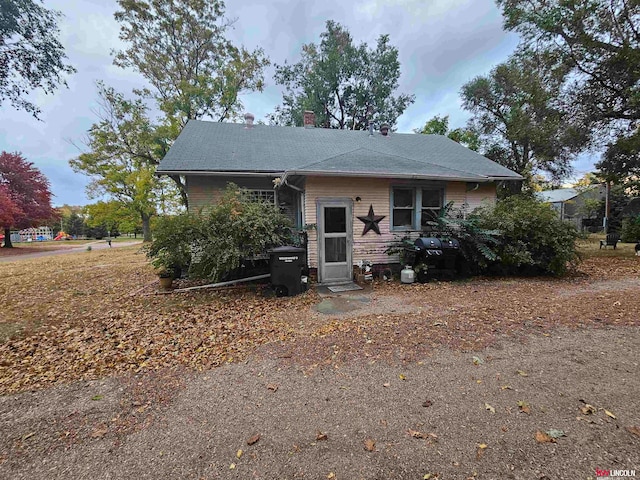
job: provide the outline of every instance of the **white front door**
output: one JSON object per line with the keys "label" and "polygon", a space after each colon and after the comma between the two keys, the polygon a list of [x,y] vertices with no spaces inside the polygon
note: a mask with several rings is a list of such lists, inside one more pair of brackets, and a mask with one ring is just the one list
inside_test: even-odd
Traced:
{"label": "white front door", "polygon": [[318,247],[319,269],[319,280],[321,284],[342,283],[352,281],[352,250],[353,236],[352,203],[351,199],[319,199],[317,203],[318,221]]}

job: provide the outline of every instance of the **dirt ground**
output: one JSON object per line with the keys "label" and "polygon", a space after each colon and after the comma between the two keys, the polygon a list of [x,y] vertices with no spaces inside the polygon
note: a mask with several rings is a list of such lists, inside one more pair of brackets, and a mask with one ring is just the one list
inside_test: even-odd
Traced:
{"label": "dirt ground", "polygon": [[[59,269],[63,281],[37,294],[39,302],[23,300],[38,293],[17,263],[8,264],[9,286],[0,287],[0,299],[14,321],[5,339],[0,352],[0,479],[123,478],[212,479],[216,478],[407,479],[596,479],[596,470],[635,470],[640,477],[640,374],[640,258],[622,252],[588,256],[578,272],[564,279],[490,279],[408,286],[384,284],[369,290],[322,298],[311,292],[294,299],[265,299],[256,291],[236,290],[217,293],[157,295],[148,268],[132,249],[84,255],[67,275],[59,259],[32,260]],[[45,320],[16,322],[16,311],[32,318],[45,304],[54,309],[55,299],[62,301]],[[117,268],[138,281],[123,284],[108,275]],[[99,285],[88,285],[84,270],[102,275]]]}

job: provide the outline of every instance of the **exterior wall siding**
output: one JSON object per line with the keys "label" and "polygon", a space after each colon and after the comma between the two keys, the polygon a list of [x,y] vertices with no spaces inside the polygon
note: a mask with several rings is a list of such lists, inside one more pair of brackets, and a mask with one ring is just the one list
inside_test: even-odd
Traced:
{"label": "exterior wall siding", "polygon": [[268,177],[230,176],[219,177],[215,176],[187,176],[186,181],[187,193],[189,200],[189,211],[196,211],[214,204],[221,198],[222,194],[228,183],[232,182],[244,188],[266,190],[273,190],[273,185],[272,178]]}
{"label": "exterior wall siding", "polygon": [[[351,198],[353,202],[353,262],[355,266],[360,261],[370,261],[375,264],[397,263],[399,259],[384,253],[390,242],[396,241],[408,234],[417,237],[418,232],[391,231],[390,190],[393,185],[419,185],[419,182],[400,181],[396,179],[344,177],[307,177],[305,184],[304,221],[307,225],[318,225],[316,205],[317,198]],[[481,184],[477,190],[468,192],[466,182],[447,182],[442,184],[445,190],[444,195],[445,202],[454,201],[454,208],[462,208],[466,202],[469,211],[487,201],[495,202],[496,190],[494,184],[486,185]],[[381,236],[371,231],[362,236],[364,225],[357,217],[367,215],[371,204],[376,215],[385,215],[384,219],[379,222]],[[309,267],[318,268],[318,255],[317,228],[308,231],[308,253]],[[360,201],[356,201],[356,197],[360,197]]]}
{"label": "exterior wall siding", "polygon": [[[389,207],[389,180],[376,178],[317,177],[307,177],[305,184],[305,223],[317,225],[318,221],[317,217],[316,200],[320,198],[333,198],[338,197],[349,198],[353,199],[353,261],[355,265],[361,260],[368,260],[374,263],[389,263],[389,257],[384,251],[388,243],[395,238],[389,227],[390,216]],[[357,217],[367,215],[371,204],[376,215],[386,215],[379,223],[382,236],[370,231],[365,236],[361,235],[364,225]],[[309,230],[308,243],[308,251],[309,265],[316,269],[318,265],[317,229]],[[360,197],[361,201],[355,201],[356,197]]]}
{"label": "exterior wall siding", "polygon": [[[390,256],[384,252],[389,244],[408,234],[417,237],[419,232],[391,231],[390,226],[391,217],[390,204],[391,187],[399,185],[416,186],[421,182],[379,178],[335,177],[310,176],[305,179],[304,210],[303,223],[317,226],[308,230],[308,255],[309,267],[318,268],[317,218],[316,203],[318,198],[350,198],[353,202],[353,262],[355,266],[360,261],[370,261],[375,264],[398,263],[398,256]],[[266,177],[243,177],[188,176],[186,182],[190,210],[195,211],[210,206],[219,200],[228,182],[233,182],[244,188],[269,190],[273,188],[272,178]],[[477,189],[467,190],[467,182],[445,182],[437,184],[444,188],[444,203],[454,202],[454,208],[462,208],[466,205],[466,212],[487,203],[495,203],[496,195],[496,184],[480,184]],[[362,237],[364,225],[357,217],[367,215],[371,204],[376,215],[385,215],[384,219],[379,222],[381,236],[371,231]],[[355,197],[361,197],[358,202]]]}
{"label": "exterior wall siding", "polygon": [[466,201],[468,205],[468,211],[471,212],[475,209],[487,205],[495,205],[496,199],[496,187],[495,183],[489,183],[487,184],[479,184],[478,189],[473,189],[466,194]]}
{"label": "exterior wall siding", "polygon": [[448,182],[446,187],[445,196],[445,205],[449,202],[454,202],[453,207],[455,209],[462,209],[467,201],[466,194],[466,182]]}

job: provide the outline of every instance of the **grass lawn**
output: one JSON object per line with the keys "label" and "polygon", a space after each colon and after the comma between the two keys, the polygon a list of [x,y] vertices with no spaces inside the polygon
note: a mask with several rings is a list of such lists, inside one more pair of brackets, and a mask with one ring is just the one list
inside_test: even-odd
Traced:
{"label": "grass lawn", "polygon": [[626,258],[635,255],[635,243],[626,243],[618,242],[615,250],[610,246],[600,248],[600,241],[605,239],[605,234],[590,234],[587,239],[580,242],[579,245],[580,252],[587,257],[601,257],[606,258],[611,257]]}

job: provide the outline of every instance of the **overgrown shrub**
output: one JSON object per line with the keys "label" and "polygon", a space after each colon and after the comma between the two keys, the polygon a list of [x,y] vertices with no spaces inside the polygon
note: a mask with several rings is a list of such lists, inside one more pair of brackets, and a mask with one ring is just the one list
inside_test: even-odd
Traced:
{"label": "overgrown shrub", "polygon": [[[478,218],[473,217],[465,219],[453,209],[453,201],[440,210],[439,214],[432,220],[427,222],[426,229],[420,234],[428,236],[434,236],[444,240],[455,239],[459,241],[461,252],[465,260],[458,266],[463,266],[464,272],[458,273],[479,273],[498,258],[494,248],[499,242],[499,232],[494,229],[488,229],[480,227]],[[425,266],[419,264],[415,265],[415,258],[414,241],[419,232],[413,232],[395,240],[388,245],[386,253],[390,255],[399,255],[402,264],[413,264],[416,272]]]}
{"label": "overgrown shrub", "polygon": [[191,253],[193,240],[201,229],[202,218],[196,215],[186,213],[178,215],[157,217],[153,225],[153,240],[146,248],[147,257],[151,258],[151,263],[160,275],[177,275],[183,271],[187,271],[191,262]]}
{"label": "overgrown shrub", "polygon": [[622,221],[621,236],[621,241],[627,243],[635,243],[640,241],[640,215],[635,217],[626,218]]}
{"label": "overgrown shrub", "polygon": [[438,216],[427,222],[427,226],[430,230],[430,235],[435,235],[443,239],[458,239],[460,246],[460,250],[464,257],[471,272],[479,273],[498,258],[496,252],[496,247],[500,242],[500,233],[497,229],[483,226],[477,217],[463,218],[461,214],[453,209],[453,202],[449,202],[440,212]]}
{"label": "overgrown shrub", "polygon": [[236,185],[230,184],[219,201],[209,209],[198,214],[187,214],[160,219],[157,223],[154,232],[154,239],[148,250],[148,255],[156,268],[163,268],[188,270],[190,277],[210,280],[214,282],[221,280],[226,275],[242,266],[242,262],[264,253],[270,248],[290,242],[291,230],[291,221],[272,204],[251,199],[246,191],[239,189]]}
{"label": "overgrown shrub", "polygon": [[572,224],[559,220],[557,213],[550,206],[530,197],[520,196],[511,196],[498,202],[494,207],[484,207],[475,214],[479,228],[500,230],[500,243],[494,247],[499,259],[494,264],[501,273],[510,274],[544,274],[563,275],[569,267],[576,264],[579,260],[576,241],[581,235]]}

